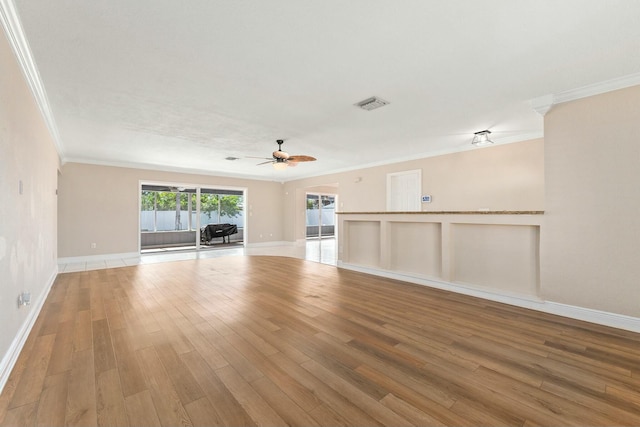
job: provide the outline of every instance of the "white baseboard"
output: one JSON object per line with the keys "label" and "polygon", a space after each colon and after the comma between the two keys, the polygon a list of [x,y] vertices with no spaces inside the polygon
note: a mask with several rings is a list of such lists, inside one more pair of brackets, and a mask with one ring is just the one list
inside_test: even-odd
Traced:
{"label": "white baseboard", "polygon": [[14,338],[8,350],[3,357],[0,363],[0,393],[2,393],[16,362],[42,308],[44,303],[57,276],[58,270],[56,265],[52,274],[48,280],[44,290],[38,297],[29,307],[30,311],[22,326]]}
{"label": "white baseboard", "polygon": [[480,289],[475,287],[418,277],[370,267],[365,267],[337,261],[337,267],[402,281],[408,282],[476,297],[507,304],[592,323],[640,333],[640,318],[586,308],[542,300],[534,296],[516,294]]}
{"label": "white baseboard", "polygon": [[245,247],[248,248],[272,247],[277,246],[293,246],[295,242],[285,241],[269,241],[269,242],[247,243],[246,243]]}
{"label": "white baseboard", "polygon": [[72,264],[86,262],[96,262],[110,260],[121,259],[125,259],[140,258],[140,253],[136,252],[131,252],[129,253],[121,253],[107,254],[86,256],[70,257],[58,258],[58,265],[65,264]]}
{"label": "white baseboard", "polygon": [[640,333],[640,318],[591,309],[554,302],[546,301],[542,311],[552,314],[607,326],[630,331]]}

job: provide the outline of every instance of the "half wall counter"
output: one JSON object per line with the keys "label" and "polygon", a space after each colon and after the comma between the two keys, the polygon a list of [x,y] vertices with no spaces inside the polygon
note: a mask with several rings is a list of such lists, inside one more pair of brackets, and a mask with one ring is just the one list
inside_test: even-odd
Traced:
{"label": "half wall counter", "polygon": [[416,283],[435,285],[448,289],[450,285],[527,299],[538,299],[540,286],[539,243],[543,211],[443,211],[439,212],[338,212],[338,233],[339,237],[338,266]]}

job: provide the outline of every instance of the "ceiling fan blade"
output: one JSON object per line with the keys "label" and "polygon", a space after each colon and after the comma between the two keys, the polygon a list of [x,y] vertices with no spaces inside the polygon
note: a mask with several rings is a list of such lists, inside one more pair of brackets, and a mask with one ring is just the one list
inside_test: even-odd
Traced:
{"label": "ceiling fan blade", "polygon": [[295,167],[300,162],[308,162],[318,160],[314,157],[305,155],[299,155],[291,156],[286,152],[282,151],[282,145],[285,140],[277,140],[278,150],[273,152],[271,158],[256,157],[250,156],[246,156],[246,158],[262,159],[267,161],[257,164],[257,166],[263,165],[269,163],[273,164],[278,170],[282,166],[286,166]]}
{"label": "ceiling fan blade", "polygon": [[313,156],[301,155],[293,155],[295,156],[290,156],[288,160],[290,162],[301,162],[316,161],[316,158],[312,157]]}

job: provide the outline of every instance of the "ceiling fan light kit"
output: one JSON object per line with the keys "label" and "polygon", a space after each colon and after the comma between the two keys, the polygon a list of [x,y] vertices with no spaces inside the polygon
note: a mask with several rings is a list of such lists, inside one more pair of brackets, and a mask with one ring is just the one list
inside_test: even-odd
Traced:
{"label": "ceiling fan light kit", "polygon": [[287,168],[288,166],[288,164],[284,161],[280,161],[282,162],[276,162],[272,163],[274,169],[279,170],[283,170]]}

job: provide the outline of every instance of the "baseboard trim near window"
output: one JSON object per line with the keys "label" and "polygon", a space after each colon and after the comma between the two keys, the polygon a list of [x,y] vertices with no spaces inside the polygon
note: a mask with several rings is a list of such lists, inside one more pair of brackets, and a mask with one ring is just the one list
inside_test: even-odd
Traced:
{"label": "baseboard trim near window", "polygon": [[11,343],[8,350],[3,357],[0,363],[0,394],[1,394],[7,382],[28,337],[32,329],[57,276],[59,271],[56,265],[53,272],[49,278],[43,291],[34,302],[32,299],[32,305],[26,306],[30,311],[21,327]]}
{"label": "baseboard trim near window", "polygon": [[592,309],[543,300],[531,295],[508,294],[503,292],[485,290],[470,286],[424,278],[375,268],[350,264],[337,261],[337,267],[402,281],[426,286],[507,304],[569,318],[629,331],[640,333],[640,318]]}
{"label": "baseboard trim near window", "polygon": [[278,246],[294,246],[295,244],[294,242],[286,241],[268,241],[268,242],[246,243],[245,246],[247,248],[273,247]]}
{"label": "baseboard trim near window", "polygon": [[72,264],[86,262],[97,262],[110,260],[123,259],[139,259],[141,255],[137,252],[132,252],[128,253],[117,253],[96,255],[86,256],[68,257],[58,258],[58,265],[65,264]]}

